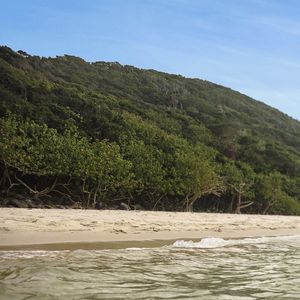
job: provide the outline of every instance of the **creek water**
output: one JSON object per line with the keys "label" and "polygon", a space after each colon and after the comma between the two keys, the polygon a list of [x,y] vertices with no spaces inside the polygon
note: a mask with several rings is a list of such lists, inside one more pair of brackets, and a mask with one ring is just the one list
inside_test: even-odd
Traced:
{"label": "creek water", "polygon": [[154,248],[132,248],[99,250],[27,251],[0,251],[0,299],[131,299],[300,299],[300,236],[291,236],[287,237],[278,237],[226,240],[215,238],[207,238],[198,242],[186,241],[177,241],[171,245]]}

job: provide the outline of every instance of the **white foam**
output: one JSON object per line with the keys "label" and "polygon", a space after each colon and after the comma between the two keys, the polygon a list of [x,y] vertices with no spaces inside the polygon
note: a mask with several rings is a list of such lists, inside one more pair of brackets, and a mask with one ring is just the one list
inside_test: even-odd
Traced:
{"label": "white foam", "polygon": [[300,240],[300,236],[298,235],[296,236],[290,236],[268,237],[253,238],[235,239],[230,239],[226,240],[221,238],[213,238],[215,237],[208,238],[204,238],[197,242],[181,240],[176,241],[172,246],[178,248],[213,248],[218,248],[227,246],[231,246],[249,244],[260,244],[269,242],[273,242],[285,240],[285,241],[289,240],[293,241],[298,240]]}
{"label": "white foam", "polygon": [[130,251],[136,251],[147,250],[150,248],[143,248],[133,247],[129,247],[124,249]]}

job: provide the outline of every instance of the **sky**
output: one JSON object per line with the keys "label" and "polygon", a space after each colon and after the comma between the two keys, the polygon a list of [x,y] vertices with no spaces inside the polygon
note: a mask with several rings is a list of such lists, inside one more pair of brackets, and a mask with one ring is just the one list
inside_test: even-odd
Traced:
{"label": "sky", "polygon": [[0,44],[8,46],[15,50],[23,50],[33,55],[52,56],[67,54],[79,56],[88,61],[116,61],[125,64],[204,79],[232,88],[279,109],[300,121],[300,1],[296,0],[42,0],[0,0]]}

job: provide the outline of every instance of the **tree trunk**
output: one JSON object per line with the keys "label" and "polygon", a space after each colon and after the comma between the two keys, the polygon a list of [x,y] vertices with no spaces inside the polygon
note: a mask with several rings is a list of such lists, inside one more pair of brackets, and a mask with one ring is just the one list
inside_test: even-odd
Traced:
{"label": "tree trunk", "polygon": [[263,215],[267,214],[267,212],[273,205],[273,203],[269,202],[268,203],[266,207],[265,207],[263,211]]}
{"label": "tree trunk", "polygon": [[241,212],[240,210],[241,206],[241,202],[242,196],[241,192],[238,192],[237,202],[236,207],[235,213],[240,214]]}
{"label": "tree trunk", "polygon": [[153,212],[156,208],[156,207],[161,200],[164,196],[165,195],[161,195],[156,201],[153,207],[152,206],[152,210]]}
{"label": "tree trunk", "polygon": [[233,211],[233,206],[234,198],[234,194],[231,199],[230,205],[229,208],[229,213],[232,213]]}
{"label": "tree trunk", "polygon": [[220,198],[217,198],[217,202],[216,211],[219,212],[220,200]]}
{"label": "tree trunk", "polygon": [[197,195],[193,195],[191,198],[187,198],[186,202],[186,206],[185,211],[188,212],[193,212],[193,207],[195,202],[197,201],[198,197]]}

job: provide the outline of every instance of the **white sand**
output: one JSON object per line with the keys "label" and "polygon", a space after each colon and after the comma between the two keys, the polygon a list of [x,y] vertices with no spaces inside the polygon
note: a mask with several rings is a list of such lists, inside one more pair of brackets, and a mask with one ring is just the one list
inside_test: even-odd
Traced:
{"label": "white sand", "polygon": [[194,213],[172,212],[119,211],[108,210],[104,211],[92,210],[82,210],[34,209],[0,208],[0,246],[32,245],[43,244],[125,241],[166,240],[179,239],[199,239],[205,237],[222,237],[226,238],[237,237],[291,235],[300,235],[300,217],[290,216],[272,216]]}

